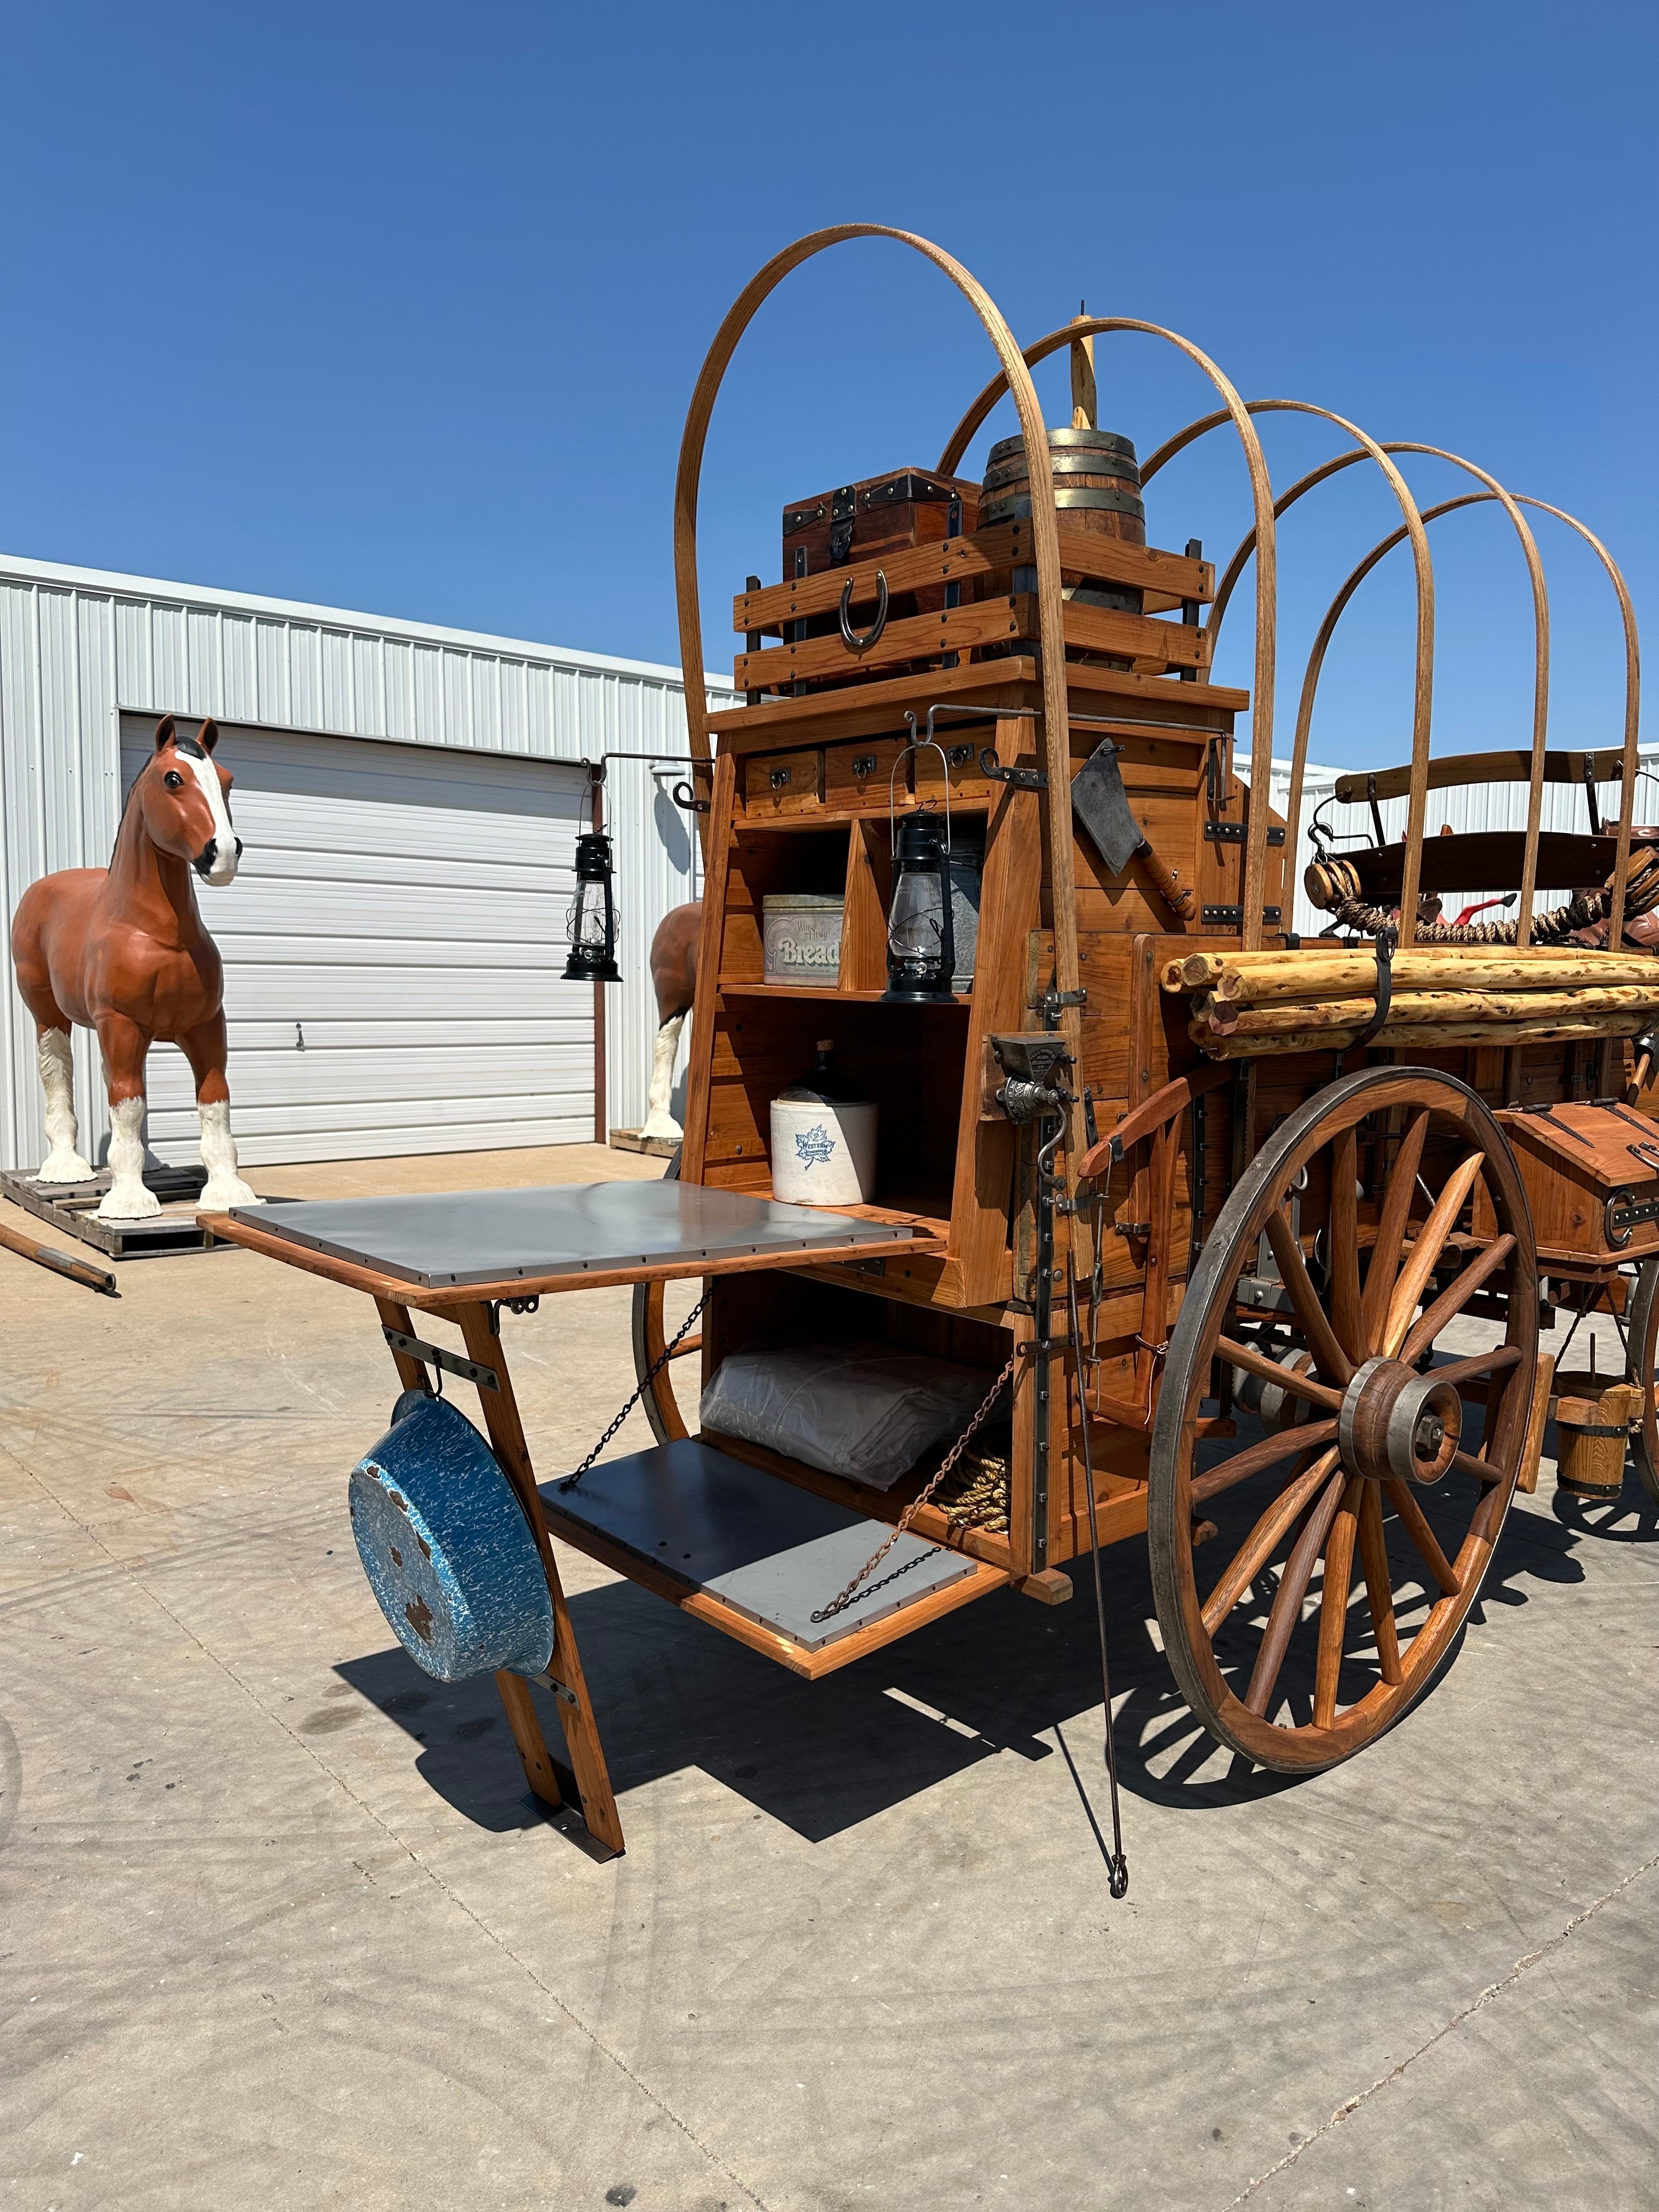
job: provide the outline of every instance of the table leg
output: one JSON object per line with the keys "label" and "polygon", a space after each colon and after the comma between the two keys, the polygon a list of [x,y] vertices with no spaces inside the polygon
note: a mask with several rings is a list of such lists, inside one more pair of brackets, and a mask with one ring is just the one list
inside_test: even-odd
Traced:
{"label": "table leg", "polygon": [[451,1310],[462,1331],[468,1358],[496,1370],[499,1389],[479,1389],[480,1402],[494,1451],[519,1497],[540,1549],[555,1616],[556,1633],[550,1671],[571,1693],[574,1704],[561,1698],[556,1705],[580,1800],[583,1818],[591,1835],[618,1854],[624,1850],[623,1832],[578,1649],[507,1369],[502,1340],[491,1332],[489,1306],[480,1302]]}
{"label": "table leg", "polygon": [[[495,1678],[527,1782],[533,1794],[550,1808],[561,1808],[564,1802],[553,1761],[545,1741],[527,1682],[520,1675],[505,1671],[497,1673]],[[402,1387],[431,1391],[425,1367],[410,1354],[392,1348],[392,1356]],[[381,1325],[407,1335],[416,1335],[408,1308],[400,1303],[376,1298],[375,1303]],[[493,1353],[489,1364],[497,1364]]]}

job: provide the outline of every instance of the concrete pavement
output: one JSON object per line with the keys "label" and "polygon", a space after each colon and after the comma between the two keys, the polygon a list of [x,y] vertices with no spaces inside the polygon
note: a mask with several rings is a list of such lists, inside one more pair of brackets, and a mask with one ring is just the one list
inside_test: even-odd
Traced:
{"label": "concrete pavement", "polygon": [[[996,1596],[811,1686],[573,1554],[561,1554],[629,1844],[624,1859],[598,1865],[529,1799],[492,1686],[434,1685],[396,1648],[359,1571],[345,1507],[346,1472],[383,1423],[396,1383],[364,1300],[237,1251],[125,1266],[118,1304],[0,1256],[0,2204],[19,2208],[436,2205],[836,2212],[853,2206],[1170,2208],[1651,2206],[1659,2202],[1659,1792],[1654,1735],[1659,1523],[1635,1501],[1591,1513],[1554,1494],[1552,1468],[1512,1514],[1498,1565],[1449,1672],[1407,1723],[1349,1765],[1297,1785],[1232,1776],[1176,1698],[1161,1655],[1141,1547],[1107,1554],[1132,1892],[1112,1905],[1073,1769],[1103,1806],[1091,1610]],[[543,1476],[576,1462],[631,1387],[627,1293],[595,1291],[502,1321]],[[297,1195],[655,1173],[657,1164],[574,1149],[264,1171],[260,1188]]]}

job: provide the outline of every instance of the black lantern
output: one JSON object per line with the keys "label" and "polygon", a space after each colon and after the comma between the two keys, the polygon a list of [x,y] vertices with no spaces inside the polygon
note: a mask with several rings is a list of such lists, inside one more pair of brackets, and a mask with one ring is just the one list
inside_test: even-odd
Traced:
{"label": "black lantern", "polygon": [[930,811],[921,810],[907,816],[898,828],[894,849],[895,879],[888,926],[887,951],[888,987],[883,995],[887,1002],[951,1002],[954,997],[955,951],[948,823]]}
{"label": "black lantern", "polygon": [[576,896],[567,917],[567,931],[570,949],[562,980],[617,983],[622,980],[616,963],[616,918],[613,897],[611,841],[607,836],[596,831],[578,836],[575,853]]}

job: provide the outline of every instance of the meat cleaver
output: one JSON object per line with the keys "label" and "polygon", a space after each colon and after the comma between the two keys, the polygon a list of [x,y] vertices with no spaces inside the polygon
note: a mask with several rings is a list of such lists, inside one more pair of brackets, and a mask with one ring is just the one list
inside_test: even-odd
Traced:
{"label": "meat cleaver", "polygon": [[1091,836],[1112,876],[1121,878],[1132,860],[1139,857],[1166,905],[1179,917],[1189,918],[1195,906],[1193,890],[1181,885],[1152,848],[1130,809],[1113,740],[1104,739],[1072,780],[1072,800],[1074,814]]}

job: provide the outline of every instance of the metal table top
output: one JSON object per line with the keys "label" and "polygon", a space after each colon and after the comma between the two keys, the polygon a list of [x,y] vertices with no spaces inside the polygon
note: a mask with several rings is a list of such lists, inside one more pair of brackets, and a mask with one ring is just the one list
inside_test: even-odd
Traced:
{"label": "metal table top", "polygon": [[229,1218],[314,1250],[426,1289],[616,1271],[708,1260],[910,1242],[916,1233],[908,1224],[868,1221],[836,1212],[784,1204],[748,1194],[672,1181],[645,1181],[304,1201],[282,1201],[232,1211]]}

